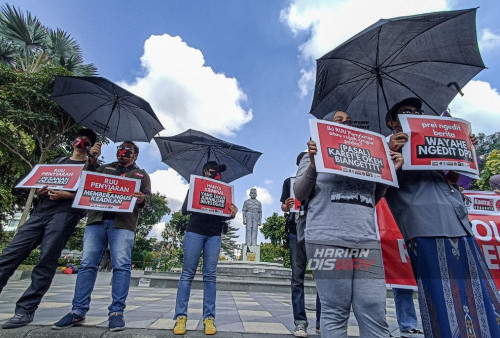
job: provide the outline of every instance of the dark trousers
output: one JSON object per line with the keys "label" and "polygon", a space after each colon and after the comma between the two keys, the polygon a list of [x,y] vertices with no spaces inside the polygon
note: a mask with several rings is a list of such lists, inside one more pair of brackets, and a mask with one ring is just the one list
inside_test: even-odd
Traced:
{"label": "dark trousers", "polygon": [[23,261],[30,255],[31,251],[41,244],[40,260],[33,269],[31,277],[32,281],[30,286],[16,303],[15,313],[32,313],[37,309],[42,298],[50,286],[56,271],[61,253],[74,230],[80,218],[79,213],[69,212],[61,212],[49,216],[35,212],[19,229],[9,245],[3,251],[0,257],[0,292],[2,291],[8,280]]}
{"label": "dark trousers", "polygon": [[[290,249],[290,253],[292,273],[291,286],[292,302],[294,321],[296,325],[300,323],[307,325],[307,319],[305,307],[304,292],[304,281],[307,264],[307,260],[305,247],[305,243],[297,243],[297,234],[289,233]],[[321,305],[318,294],[316,296],[316,328],[320,328]]]}

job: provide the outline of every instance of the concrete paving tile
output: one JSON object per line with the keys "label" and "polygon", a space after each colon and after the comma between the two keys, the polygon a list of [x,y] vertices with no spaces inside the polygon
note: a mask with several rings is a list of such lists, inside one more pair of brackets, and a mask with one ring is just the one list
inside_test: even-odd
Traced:
{"label": "concrete paving tile", "polygon": [[148,328],[151,324],[152,322],[156,320],[156,318],[152,318],[148,319],[140,320],[129,321],[127,320],[125,321],[127,329],[128,328]]}
{"label": "concrete paving tile", "polygon": [[67,306],[71,306],[71,303],[53,302],[43,302],[39,304],[39,309],[46,309],[59,308]]}
{"label": "concrete paving tile", "polygon": [[267,311],[263,311],[245,310],[238,310],[240,317],[243,316],[256,316],[269,317],[273,316]]}
{"label": "concrete paving tile", "polygon": [[292,334],[283,324],[279,323],[252,322],[243,322],[244,333],[252,333],[275,334]]}
{"label": "concrete paving tile", "polygon": [[134,297],[134,300],[137,301],[156,301],[162,299],[159,297]]}
{"label": "concrete paving tile", "polygon": [[[153,322],[148,328],[151,329],[159,329],[172,330],[174,326],[176,320],[164,318],[160,318]],[[196,330],[199,322],[199,320],[188,320],[186,324],[186,329],[190,331]]]}
{"label": "concrete paving tile", "polygon": [[217,330],[221,332],[230,332],[241,333],[245,332],[243,326],[244,325],[240,322],[235,322],[233,323],[227,324],[217,325]]}
{"label": "concrete paving tile", "polygon": [[109,316],[86,316],[86,319],[84,324],[82,325],[85,326],[95,326],[101,324],[105,322],[107,327],[108,317]]}
{"label": "concrete paving tile", "polygon": [[3,320],[10,318],[15,314],[13,313],[0,313],[0,321]]}

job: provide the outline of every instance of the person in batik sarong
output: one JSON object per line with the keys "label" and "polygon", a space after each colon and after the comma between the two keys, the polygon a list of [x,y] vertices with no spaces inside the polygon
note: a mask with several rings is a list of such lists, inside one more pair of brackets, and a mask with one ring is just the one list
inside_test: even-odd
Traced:
{"label": "person in batik sarong", "polygon": [[[500,337],[500,296],[484,258],[474,238],[461,193],[450,181],[444,171],[419,170],[419,171],[397,170],[399,188],[389,188],[385,196],[389,206],[405,240],[419,292],[419,303],[425,337]],[[421,101],[416,98],[408,98],[394,105],[387,114],[386,119],[388,126],[397,132],[390,137],[389,148],[394,151],[400,151],[408,139],[408,135],[402,132],[397,114],[421,114]],[[476,138],[471,134],[472,143],[477,143]]]}

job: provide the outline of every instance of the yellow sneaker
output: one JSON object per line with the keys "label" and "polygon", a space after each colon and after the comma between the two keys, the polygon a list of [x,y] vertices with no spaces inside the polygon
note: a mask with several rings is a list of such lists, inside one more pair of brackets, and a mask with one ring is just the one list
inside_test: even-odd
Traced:
{"label": "yellow sneaker", "polygon": [[176,335],[181,335],[186,333],[186,326],[187,316],[178,316],[176,320],[176,322],[173,329],[173,333]]}
{"label": "yellow sneaker", "polygon": [[207,335],[213,335],[217,332],[214,323],[214,318],[210,317],[208,317],[203,320],[204,325],[204,333]]}

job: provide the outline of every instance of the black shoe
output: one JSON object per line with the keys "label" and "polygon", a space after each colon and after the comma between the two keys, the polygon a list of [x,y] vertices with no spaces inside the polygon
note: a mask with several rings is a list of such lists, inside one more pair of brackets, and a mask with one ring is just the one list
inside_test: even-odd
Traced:
{"label": "black shoe", "polygon": [[11,318],[5,322],[2,326],[3,329],[9,329],[22,327],[33,321],[34,313],[29,313],[23,314],[20,313],[16,314]]}

